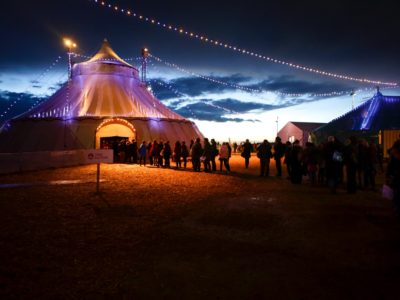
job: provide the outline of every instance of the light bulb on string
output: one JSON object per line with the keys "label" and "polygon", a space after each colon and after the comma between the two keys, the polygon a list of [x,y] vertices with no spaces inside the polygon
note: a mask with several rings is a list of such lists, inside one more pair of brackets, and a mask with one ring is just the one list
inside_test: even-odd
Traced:
{"label": "light bulb on string", "polygon": [[[205,42],[212,44],[216,46],[232,49],[241,53],[247,55],[268,61],[287,66],[291,68],[299,69],[305,71],[310,72],[324,76],[328,76],[336,79],[338,78],[343,80],[354,81],[361,83],[368,84],[375,84],[383,86],[398,86],[398,83],[394,82],[386,82],[378,80],[374,80],[366,78],[358,78],[353,76],[338,74],[309,67],[273,58],[267,57],[258,53],[254,51],[250,51],[229,45],[229,43],[214,43],[214,40],[209,38],[204,35],[200,36],[200,35],[194,33],[192,35],[182,27],[178,31],[177,27],[173,28],[181,34],[185,32],[185,34]],[[169,29],[173,27],[172,25],[163,23],[155,20],[155,22],[150,24],[156,24],[161,27]],[[125,15],[137,17],[135,13],[131,14],[125,13],[126,9],[115,10]],[[148,18],[139,15],[138,19],[142,20],[143,19],[148,20]],[[105,2],[103,1],[101,6],[105,6]],[[112,4],[109,4],[108,7],[112,8]],[[98,3],[98,0],[93,2]]]}

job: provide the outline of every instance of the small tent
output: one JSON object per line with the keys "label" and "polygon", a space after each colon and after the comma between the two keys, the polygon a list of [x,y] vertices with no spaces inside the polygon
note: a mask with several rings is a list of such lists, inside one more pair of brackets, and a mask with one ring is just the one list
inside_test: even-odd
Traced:
{"label": "small tent", "polygon": [[278,132],[278,136],[280,137],[282,141],[287,141],[294,142],[295,140],[299,140],[300,144],[304,146],[306,142],[308,142],[310,138],[310,135],[313,131],[315,129],[327,123],[304,122],[298,122],[290,121]]}

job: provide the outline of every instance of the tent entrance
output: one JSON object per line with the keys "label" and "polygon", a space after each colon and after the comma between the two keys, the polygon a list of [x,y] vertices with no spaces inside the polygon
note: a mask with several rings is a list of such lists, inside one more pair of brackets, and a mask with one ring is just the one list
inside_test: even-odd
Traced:
{"label": "tent entrance", "polygon": [[97,127],[96,134],[96,149],[104,148],[108,146],[102,142],[107,142],[107,143],[111,142],[111,149],[114,141],[118,142],[123,139],[125,140],[127,139],[132,140],[136,139],[136,131],[132,124],[127,121],[123,119],[115,118],[117,119],[108,119],[104,121]]}
{"label": "tent entrance", "polygon": [[100,149],[118,149],[118,145],[122,142],[124,142],[130,138],[128,137],[117,136],[113,136],[111,137],[101,137],[100,140]]}

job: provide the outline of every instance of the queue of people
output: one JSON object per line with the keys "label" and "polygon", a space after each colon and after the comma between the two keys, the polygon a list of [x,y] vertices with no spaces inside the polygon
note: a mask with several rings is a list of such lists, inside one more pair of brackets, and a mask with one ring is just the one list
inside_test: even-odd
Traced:
{"label": "queue of people", "polygon": [[210,142],[206,137],[201,144],[200,137],[195,140],[191,140],[188,147],[185,141],[176,141],[172,148],[169,141],[164,142],[155,140],[151,142],[144,141],[138,146],[135,140],[130,141],[127,139],[123,139],[118,142],[114,142],[111,146],[105,143],[101,147],[105,149],[113,149],[114,153],[114,161],[120,163],[132,163],[146,166],[146,162],[153,166],[160,167],[170,168],[171,160],[175,162],[175,168],[187,168],[187,164],[190,158],[194,171],[200,171],[203,164],[205,172],[217,172],[217,166],[216,159],[218,158],[220,162],[220,172],[223,166],[228,174],[230,171],[229,159],[231,156],[231,146],[226,142],[219,146],[213,138]]}
{"label": "queue of people", "polygon": [[[312,186],[327,186],[334,195],[339,184],[345,184],[348,193],[355,193],[359,190],[376,190],[376,175],[378,171],[383,171],[383,152],[379,145],[351,136],[343,143],[331,135],[325,143],[315,144],[307,141],[303,147],[299,141],[282,143],[281,138],[277,137],[273,144],[266,140],[259,144],[252,144],[247,140],[239,145],[233,144],[233,152],[241,150],[241,155],[244,159],[244,167],[248,170],[253,151],[255,152],[260,164],[260,177],[270,177],[270,162],[272,158],[275,162],[276,177],[282,177],[282,163],[286,166],[287,178],[294,184],[301,184],[306,178]],[[217,158],[219,162],[219,171],[229,174],[232,170],[229,163],[232,153],[230,143],[226,142],[219,144],[213,139],[206,138],[202,141],[198,137],[187,146],[185,141],[176,141],[172,147],[169,141],[164,142],[155,140],[151,142],[144,141],[138,146],[136,141],[123,140],[102,146],[114,150],[115,161],[121,163],[137,163],[145,166],[148,162],[151,166],[170,168],[171,158],[175,163],[175,169],[187,168],[187,163],[191,159],[193,171],[200,172],[203,167],[204,172],[217,172]],[[390,156],[386,176],[386,183],[393,192],[393,198],[398,215],[400,216],[400,139],[395,142],[390,151]]]}

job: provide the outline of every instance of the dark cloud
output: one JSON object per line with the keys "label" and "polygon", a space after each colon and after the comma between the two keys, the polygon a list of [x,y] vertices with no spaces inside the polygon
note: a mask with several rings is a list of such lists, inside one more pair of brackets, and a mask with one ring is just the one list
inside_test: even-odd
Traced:
{"label": "dark cloud", "polygon": [[181,115],[187,118],[192,118],[200,120],[212,121],[219,122],[225,122],[229,121],[238,122],[242,122],[246,121],[253,122],[257,122],[260,120],[254,120],[239,118],[228,118],[224,116],[228,113],[225,109],[211,105],[206,102],[198,102],[191,104],[187,105],[175,111]]}
{"label": "dark cloud", "polygon": [[285,93],[295,93],[299,94],[310,93],[326,93],[338,91],[347,91],[351,92],[352,88],[344,84],[336,83],[315,83],[297,79],[295,77],[287,75],[283,75],[278,77],[271,77],[256,84],[250,85],[248,86],[249,88],[265,90],[266,91],[273,91]]}
{"label": "dark cloud", "polygon": [[[0,115],[9,108],[12,103],[13,105],[8,112],[4,117],[0,118],[0,124],[7,120],[12,118],[26,111],[31,108],[33,104],[44,99],[28,93],[17,93],[6,91],[0,91]],[[17,103],[13,104],[15,100]]]}
{"label": "dark cloud", "polygon": [[[347,91],[350,93],[354,87],[339,83],[327,83],[323,82],[315,83],[297,79],[293,76],[285,75],[277,77],[272,76],[260,82],[252,84],[248,84],[249,81],[257,81],[253,78],[237,74],[232,74],[234,75],[221,77],[215,76],[210,76],[211,79],[227,83],[228,85],[224,85],[220,83],[211,82],[197,77],[182,77],[167,81],[160,79],[153,79],[152,87],[155,93],[160,100],[174,98],[185,95],[189,97],[193,97],[210,94],[221,94],[229,90],[231,91],[239,89],[229,85],[237,85],[256,90],[296,94],[319,93],[327,93],[341,91]],[[322,99],[327,97],[315,96],[313,97]]]}
{"label": "dark cloud", "polygon": [[283,107],[285,106],[283,105],[275,105],[265,104],[254,102],[245,102],[230,98],[226,98],[228,99],[214,100],[207,100],[210,101],[214,104],[238,113],[245,113],[254,110],[264,110],[264,111],[276,109]]}
{"label": "dark cloud", "polygon": [[[169,84],[175,88],[179,92],[187,95],[193,97],[203,95],[209,93],[221,93],[228,90],[237,90],[233,86],[225,85],[196,77],[181,77],[169,81]],[[239,74],[234,74],[230,76],[208,76],[210,79],[234,85],[249,81],[252,78],[243,76]]]}
{"label": "dark cloud", "polygon": [[59,82],[47,88],[50,91],[56,91],[62,87],[65,83],[66,82]]}
{"label": "dark cloud", "polygon": [[159,100],[166,100],[174,98],[176,98],[182,94],[178,92],[179,91],[174,92],[169,88],[165,85],[169,84],[165,81],[161,79],[152,79],[151,81],[150,79],[151,86],[154,93]]}

